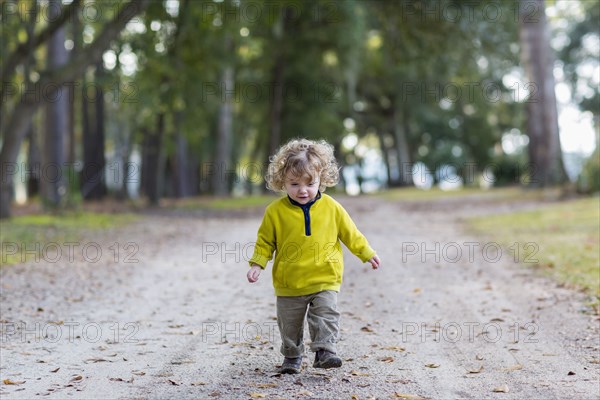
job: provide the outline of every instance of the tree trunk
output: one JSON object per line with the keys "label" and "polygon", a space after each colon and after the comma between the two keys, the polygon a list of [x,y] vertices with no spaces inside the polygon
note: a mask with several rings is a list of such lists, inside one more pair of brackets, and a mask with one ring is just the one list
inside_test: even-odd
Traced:
{"label": "tree trunk", "polygon": [[[521,50],[521,58],[529,85],[532,90],[526,106],[526,128],[529,139],[528,149],[530,166],[530,186],[543,187],[563,183],[566,179],[566,175],[562,161],[562,154],[560,146],[557,105],[555,94],[555,82],[553,74],[554,58],[550,45],[549,34],[545,13],[544,0],[522,0],[520,4],[521,10],[519,21]],[[535,7],[535,14],[531,14],[531,5]]]}
{"label": "tree trunk", "polygon": [[158,205],[160,197],[159,188],[160,154],[165,123],[164,118],[164,112],[157,115],[157,122],[155,130],[149,130],[145,132],[143,141],[142,156],[142,191],[147,197],[151,205]]}
{"label": "tree trunk", "polygon": [[272,98],[269,115],[269,123],[270,127],[269,131],[268,148],[266,164],[269,165],[269,157],[273,155],[281,144],[281,137],[284,95],[285,73],[286,66],[285,45],[284,45],[286,33],[286,29],[292,16],[292,11],[287,7],[283,7],[280,14],[279,19],[275,28],[275,38],[278,51],[273,69],[271,82],[273,83]]}
{"label": "tree trunk", "polygon": [[216,173],[212,175],[212,185],[215,194],[219,196],[225,196],[229,194],[230,182],[230,176],[235,170],[231,164],[232,120],[232,95],[230,95],[234,89],[234,79],[232,66],[226,66],[223,72],[221,86],[225,91],[225,95],[221,102],[219,114],[217,145],[215,161],[215,169]]}
{"label": "tree trunk", "polygon": [[285,61],[282,55],[279,55],[274,66],[272,74],[273,79],[272,80],[274,86],[272,94],[273,98],[271,104],[269,119],[270,123],[269,140],[269,150],[267,156],[269,157],[274,154],[281,144],[281,131],[283,107],[283,94]]}
{"label": "tree trunk", "polygon": [[[54,97],[47,97],[46,131],[44,143],[44,171],[48,172],[42,180],[43,203],[53,208],[58,207],[66,193],[67,185],[65,178],[66,169],[65,146],[65,140],[68,134],[69,110],[68,102],[69,98],[68,92],[62,86],[57,89]],[[65,29],[61,26],[48,41],[47,56],[48,70],[57,69],[67,64],[68,60],[68,55],[64,46],[65,38]],[[49,5],[49,18],[56,18],[60,12],[60,0],[50,0]]]}
{"label": "tree trunk", "polygon": [[190,180],[189,174],[187,141],[181,130],[183,115],[181,111],[176,111],[174,114],[175,136],[176,143],[175,144],[175,155],[173,164],[173,172],[174,194],[175,198],[183,198],[191,195]]}
{"label": "tree trunk", "polygon": [[37,134],[34,128],[33,121],[31,122],[27,136],[28,140],[28,151],[27,162],[29,170],[27,176],[27,197],[30,198],[38,195],[40,190],[41,157]]}
{"label": "tree trunk", "polygon": [[[69,144],[68,159],[72,166],[76,161],[76,145],[77,141],[76,136],[76,126],[77,122],[75,117],[78,111],[78,105],[82,105],[85,100],[85,95],[82,99],[80,104],[79,101],[79,95],[81,95],[85,87],[85,72],[79,77],[82,78],[82,90],[73,90],[73,97],[70,102]],[[75,14],[72,18],[72,27],[73,47],[71,51],[71,58],[75,57],[83,50],[83,24],[79,17],[79,14]]]}
{"label": "tree trunk", "polygon": [[402,186],[409,186],[413,185],[412,176],[412,167],[411,163],[407,137],[408,121],[406,121],[407,115],[401,115],[401,105],[397,104],[394,106],[393,117],[394,140],[397,164],[398,172],[399,176],[397,185]]}
{"label": "tree trunk", "polygon": [[392,186],[391,170],[390,165],[390,159],[387,147],[385,143],[385,133],[378,129],[377,132],[378,137],[380,146],[380,149],[386,170],[386,185],[388,188]]}
{"label": "tree trunk", "polygon": [[[28,150],[27,160],[28,168],[27,179],[26,183],[27,187],[27,198],[36,196],[40,193],[41,165],[41,159],[39,141],[38,135],[34,125],[34,115],[32,115],[29,122],[29,126],[27,130]],[[33,43],[34,39],[35,24],[38,16],[39,8],[37,2],[34,2],[31,18],[27,25],[27,33],[28,53],[23,66],[25,79],[30,82],[31,67],[35,62],[33,55],[34,53]]]}
{"label": "tree trunk", "polygon": [[84,199],[102,199],[106,194],[105,176],[104,172],[105,166],[104,143],[105,117],[104,92],[102,88],[103,67],[102,60],[97,63],[95,74],[96,79],[94,108],[95,108],[93,129],[90,125],[84,133],[83,142],[84,152],[84,164],[82,172],[81,190]]}

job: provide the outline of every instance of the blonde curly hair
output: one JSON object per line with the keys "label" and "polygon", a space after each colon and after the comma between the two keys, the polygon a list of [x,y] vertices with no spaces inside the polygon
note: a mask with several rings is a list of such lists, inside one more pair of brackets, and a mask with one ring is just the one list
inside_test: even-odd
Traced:
{"label": "blonde curly hair", "polygon": [[304,139],[294,139],[279,148],[276,154],[270,157],[269,162],[268,173],[266,177],[267,188],[275,192],[281,192],[285,191],[285,181],[288,174],[297,177],[309,176],[313,179],[318,177],[320,181],[319,191],[325,192],[326,187],[334,187],[339,182],[339,169],[334,154],[334,147],[324,140],[315,141]]}

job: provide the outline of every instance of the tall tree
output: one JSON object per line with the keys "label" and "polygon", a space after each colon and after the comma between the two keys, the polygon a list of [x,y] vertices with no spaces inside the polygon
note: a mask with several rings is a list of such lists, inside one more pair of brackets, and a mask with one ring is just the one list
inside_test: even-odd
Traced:
{"label": "tall tree", "polygon": [[[103,77],[105,76],[103,63],[101,60],[96,63],[95,74],[95,81],[93,97],[94,113],[93,124],[90,124],[89,117],[86,125],[83,130],[83,153],[84,157],[81,184],[81,188],[82,194],[85,199],[102,199],[106,194],[106,189],[104,172],[106,163],[105,158],[105,106],[104,102]],[[84,114],[89,114],[89,103],[86,98],[91,94],[87,92],[84,96]]]}
{"label": "tall tree", "polygon": [[530,185],[543,187],[563,183],[566,179],[566,175],[562,161],[562,154],[560,146],[557,106],[555,92],[555,82],[553,74],[554,66],[554,57],[550,44],[549,31],[546,18],[544,0],[522,0],[519,5],[519,29],[521,48],[521,57],[527,79],[533,89],[527,101],[526,110],[526,132],[529,138]]}
{"label": "tall tree", "polygon": [[234,88],[234,73],[232,65],[225,65],[222,73],[221,84],[220,86],[224,92],[219,109],[217,128],[217,144],[215,160],[215,166],[217,173],[213,174],[213,179],[212,186],[215,194],[219,196],[225,196],[229,194],[229,173],[233,166],[231,162],[232,158],[232,126],[233,122],[232,105],[232,100]]}
{"label": "tall tree", "polygon": [[[62,197],[66,194],[67,186],[64,170],[66,166],[65,143],[68,136],[69,112],[69,96],[64,87],[58,86],[53,97],[46,98],[47,104],[45,127],[43,161],[44,171],[51,171],[42,181],[42,189],[44,204],[53,207],[59,206]],[[47,52],[47,63],[49,71],[59,69],[68,63],[68,55],[65,45],[65,30],[64,26],[55,31],[48,41]],[[59,17],[61,12],[61,0],[50,0],[48,7],[48,17],[53,20]]]}
{"label": "tall tree", "polygon": [[153,128],[148,128],[143,131],[142,154],[142,166],[141,170],[142,178],[141,185],[142,191],[147,197],[151,205],[157,205],[160,198],[159,174],[162,172],[160,168],[161,151],[163,144],[165,128],[165,112],[159,112],[156,117],[156,122]]}

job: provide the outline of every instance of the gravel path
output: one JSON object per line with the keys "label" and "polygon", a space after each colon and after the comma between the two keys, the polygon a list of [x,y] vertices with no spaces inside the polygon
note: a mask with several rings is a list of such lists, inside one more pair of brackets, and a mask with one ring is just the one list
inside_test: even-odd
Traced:
{"label": "gravel path", "polygon": [[[196,399],[293,398],[346,399],[392,398],[471,399],[600,399],[600,346],[598,317],[583,313],[585,297],[537,275],[535,271],[514,263],[514,254],[504,251],[499,255],[495,244],[467,234],[462,221],[467,216],[535,206],[524,203],[517,205],[475,198],[415,203],[390,203],[376,198],[339,198],[382,259],[382,269],[374,271],[347,253],[344,285],[339,299],[342,316],[339,350],[345,364],[337,370],[316,370],[311,367],[313,355],[308,353],[302,375],[277,375],[279,339],[275,318],[275,302],[269,273],[264,273],[256,285],[246,283],[246,265],[263,211],[224,216],[159,214],[144,216],[139,222],[114,232],[105,232],[80,243],[70,260],[63,244],[61,260],[52,263],[43,260],[0,269],[1,331],[0,394],[3,399],[31,398],[134,399],[192,398]],[[95,260],[98,247],[103,255]]]}

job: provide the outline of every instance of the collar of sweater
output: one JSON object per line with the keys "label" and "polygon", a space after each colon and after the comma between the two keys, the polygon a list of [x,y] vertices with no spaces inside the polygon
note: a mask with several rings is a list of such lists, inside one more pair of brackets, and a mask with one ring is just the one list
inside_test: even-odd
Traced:
{"label": "collar of sweater", "polygon": [[289,195],[287,196],[291,204],[299,207],[303,209],[310,209],[310,208],[315,202],[321,198],[321,193],[322,192],[318,191],[316,197],[310,202],[306,204],[302,204],[297,202],[290,197]]}

